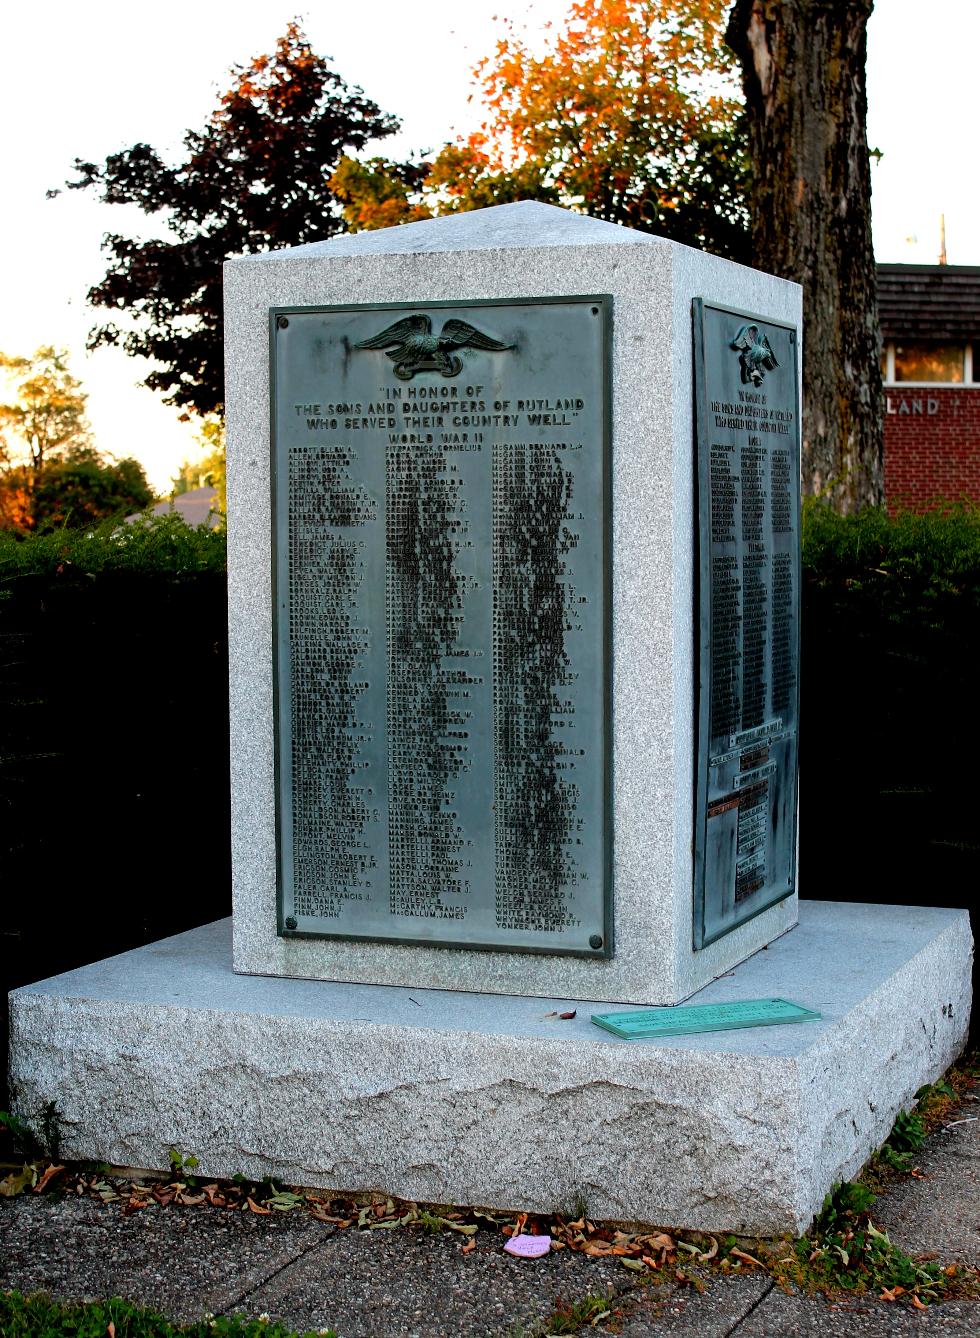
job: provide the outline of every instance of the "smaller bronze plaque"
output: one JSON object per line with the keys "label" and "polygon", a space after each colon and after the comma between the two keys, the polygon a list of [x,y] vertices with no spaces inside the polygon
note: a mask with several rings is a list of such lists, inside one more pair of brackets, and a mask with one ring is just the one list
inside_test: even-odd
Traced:
{"label": "smaller bronze plaque", "polygon": [[694,317],[699,533],[700,702],[695,823],[695,894],[694,947],[702,947],[795,891],[796,867],[797,747],[800,583],[799,406],[796,329],[784,323],[695,300]]}

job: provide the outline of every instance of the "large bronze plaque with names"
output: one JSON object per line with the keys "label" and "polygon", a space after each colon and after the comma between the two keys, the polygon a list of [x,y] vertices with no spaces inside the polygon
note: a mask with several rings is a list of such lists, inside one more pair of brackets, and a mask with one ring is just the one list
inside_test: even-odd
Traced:
{"label": "large bronze plaque with names", "polygon": [[699,717],[695,827],[694,947],[703,947],[794,891],[796,878],[797,752],[800,585],[799,404],[796,328],[780,322],[696,300],[693,306],[699,506],[700,642]]}
{"label": "large bronze plaque with names", "polygon": [[612,954],[609,697],[609,298],[589,296],[541,300],[277,309],[271,313],[279,934],[601,956]]}

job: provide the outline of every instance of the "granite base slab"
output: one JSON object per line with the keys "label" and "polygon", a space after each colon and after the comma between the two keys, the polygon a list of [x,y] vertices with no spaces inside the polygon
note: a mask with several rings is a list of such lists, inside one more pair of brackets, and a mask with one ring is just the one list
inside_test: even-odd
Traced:
{"label": "granite base slab", "polygon": [[409,1199],[542,1211],[571,1210],[583,1202],[594,1217],[761,1234],[803,1230],[832,1182],[854,1175],[920,1085],[937,1077],[961,1051],[969,1022],[972,940],[966,911],[803,902],[799,927],[693,996],[692,1004],[781,995],[823,1014],[803,1024],[625,1042],[590,1023],[608,1004],[235,975],[226,920],[18,990],[11,994],[11,1083],[17,1113],[29,1119],[52,1100],[64,1121],[62,1154],[146,1167],[164,1166],[171,1146],[197,1155],[204,1175],[263,1177],[344,1191],[382,1191]]}

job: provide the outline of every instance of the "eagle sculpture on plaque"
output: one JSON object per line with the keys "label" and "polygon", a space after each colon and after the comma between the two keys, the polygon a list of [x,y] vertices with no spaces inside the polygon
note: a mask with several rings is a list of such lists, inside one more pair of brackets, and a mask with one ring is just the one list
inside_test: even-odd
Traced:
{"label": "eagle sculpture on plaque", "polygon": [[761,385],[767,371],[773,370],[779,365],[765,332],[754,324],[746,324],[741,327],[729,347],[740,352],[741,378],[743,384]]}
{"label": "eagle sculpture on plaque", "polygon": [[415,314],[399,320],[378,334],[353,345],[357,349],[384,350],[393,362],[395,375],[402,380],[411,380],[417,372],[428,370],[438,371],[445,377],[457,376],[464,362],[452,350],[468,347],[492,351],[503,351],[514,347],[483,333],[467,322],[455,318],[446,321],[439,335],[433,335],[431,318],[424,314]]}

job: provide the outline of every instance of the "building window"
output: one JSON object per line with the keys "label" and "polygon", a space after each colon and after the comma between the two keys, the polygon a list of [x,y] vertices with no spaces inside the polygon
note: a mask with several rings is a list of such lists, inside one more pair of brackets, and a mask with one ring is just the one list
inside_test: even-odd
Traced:
{"label": "building window", "polygon": [[882,352],[882,373],[886,383],[940,384],[955,385],[980,382],[980,366],[974,367],[972,343],[903,340],[886,342]]}

